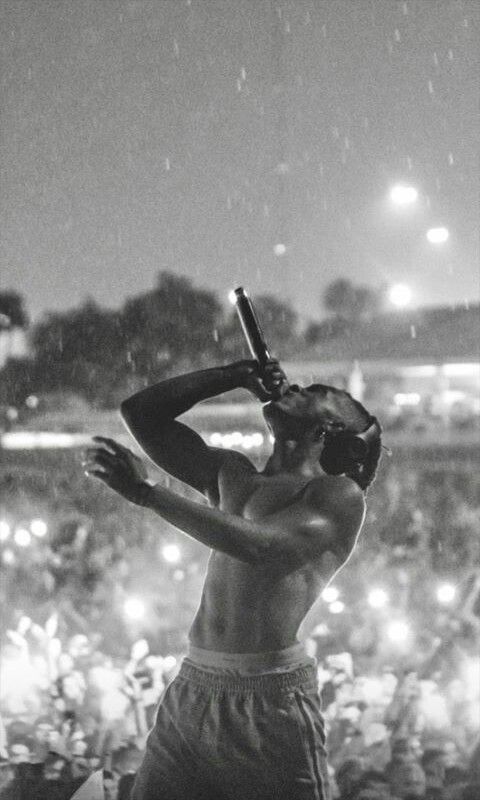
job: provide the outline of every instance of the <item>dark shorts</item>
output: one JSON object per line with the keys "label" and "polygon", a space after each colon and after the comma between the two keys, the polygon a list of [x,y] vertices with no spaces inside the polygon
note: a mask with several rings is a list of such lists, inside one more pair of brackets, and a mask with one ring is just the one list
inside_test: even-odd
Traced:
{"label": "dark shorts", "polygon": [[323,720],[321,714],[315,667],[309,662],[290,671],[250,676],[239,676],[213,673],[185,659],[178,675],[166,690],[160,702],[154,727],[148,737],[146,754],[138,772],[131,800],[325,800],[329,797]]}

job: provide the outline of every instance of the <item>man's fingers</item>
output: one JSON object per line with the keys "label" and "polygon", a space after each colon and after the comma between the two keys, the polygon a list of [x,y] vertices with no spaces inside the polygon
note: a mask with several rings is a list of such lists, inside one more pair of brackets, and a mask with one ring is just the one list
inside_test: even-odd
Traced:
{"label": "man's fingers", "polygon": [[106,473],[98,469],[90,469],[85,469],[85,473],[88,477],[93,476],[99,479],[105,483],[107,483],[107,478]]}
{"label": "man's fingers", "polygon": [[119,461],[117,456],[110,453],[104,450],[98,450],[90,454],[87,460],[93,465],[97,465],[110,468],[114,468],[118,465]]}

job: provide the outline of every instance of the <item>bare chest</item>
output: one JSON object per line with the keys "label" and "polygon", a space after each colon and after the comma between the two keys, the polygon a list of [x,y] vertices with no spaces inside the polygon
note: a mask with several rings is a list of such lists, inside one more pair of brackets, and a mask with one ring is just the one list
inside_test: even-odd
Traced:
{"label": "bare chest", "polygon": [[237,514],[248,520],[260,520],[265,517],[283,510],[297,500],[308,483],[308,479],[299,477],[281,476],[268,477],[260,474],[244,475],[230,475],[224,476],[220,484],[220,507],[227,512]]}

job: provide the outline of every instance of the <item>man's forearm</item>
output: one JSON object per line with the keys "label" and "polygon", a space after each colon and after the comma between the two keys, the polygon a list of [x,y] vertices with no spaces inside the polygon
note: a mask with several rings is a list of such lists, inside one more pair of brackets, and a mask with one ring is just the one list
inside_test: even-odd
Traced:
{"label": "man's forearm", "polygon": [[165,520],[193,538],[209,547],[249,563],[254,563],[262,559],[268,550],[270,537],[259,532],[258,526],[241,517],[224,512],[218,509],[199,504],[158,485],[152,486],[143,483],[138,498],[138,504],[148,508],[161,516]]}
{"label": "man's forearm", "polygon": [[210,398],[239,387],[238,375],[226,365],[190,373],[166,380],[140,391],[122,403],[121,408],[122,415],[127,422],[133,417],[140,418],[145,422],[150,419],[157,421],[162,418],[174,418],[184,413],[203,400]]}

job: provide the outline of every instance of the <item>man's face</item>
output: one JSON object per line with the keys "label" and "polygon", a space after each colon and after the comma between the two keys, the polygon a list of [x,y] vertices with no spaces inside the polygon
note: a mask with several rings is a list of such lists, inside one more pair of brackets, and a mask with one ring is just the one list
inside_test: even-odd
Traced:
{"label": "man's face", "polygon": [[287,435],[315,425],[323,426],[326,422],[342,424],[346,422],[351,429],[360,431],[366,426],[361,414],[355,407],[352,401],[346,393],[329,386],[315,384],[310,387],[302,388],[294,385],[289,388],[279,400],[269,402],[264,407],[263,411],[266,421],[273,430]]}

